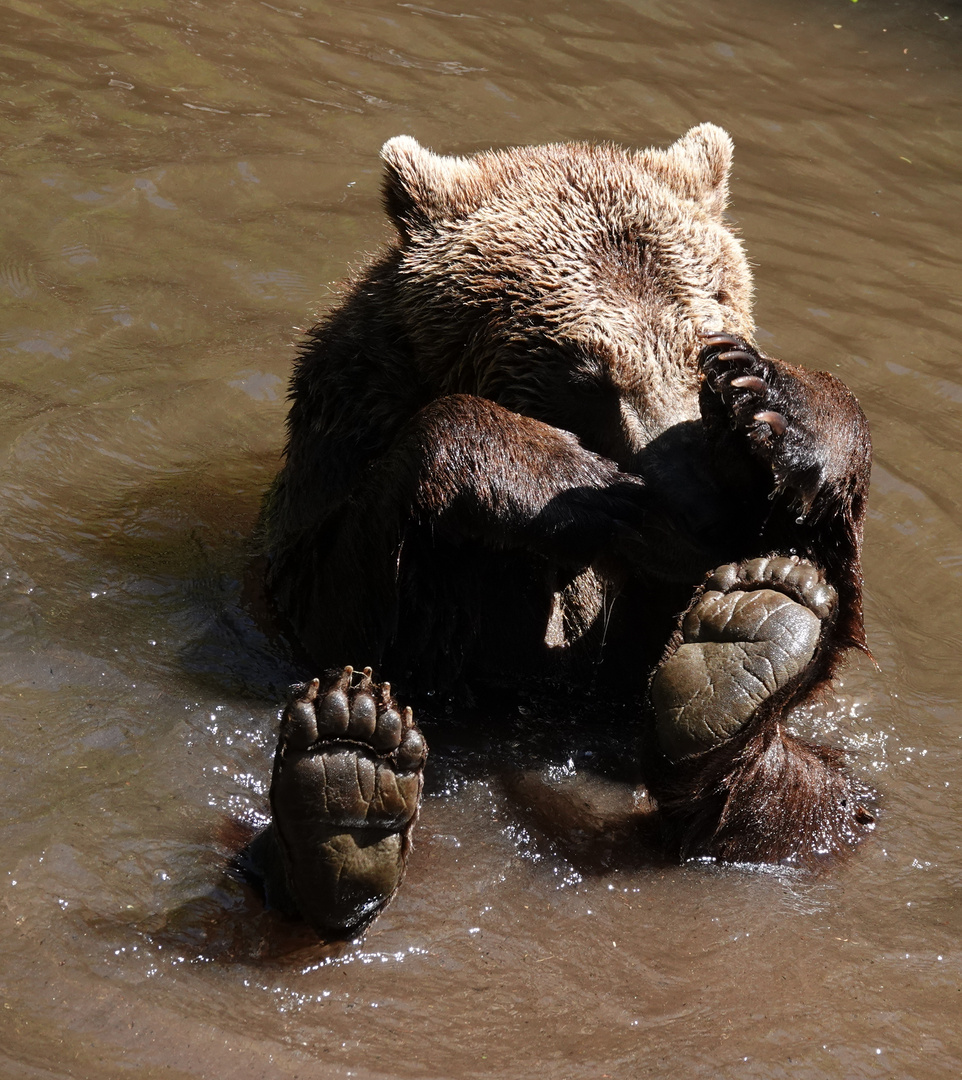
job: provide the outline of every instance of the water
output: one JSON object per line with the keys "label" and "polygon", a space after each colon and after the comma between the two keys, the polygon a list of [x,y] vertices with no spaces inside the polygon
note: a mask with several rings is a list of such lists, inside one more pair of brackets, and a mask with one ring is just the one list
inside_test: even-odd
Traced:
{"label": "water", "polygon": [[[962,162],[962,6],[864,0],[514,3],[262,3],[11,0],[0,14],[0,119],[3,129],[0,271],[0,633],[3,787],[0,791],[0,1075],[7,1077],[551,1077],[947,1077],[962,1068],[958,994],[962,981],[960,739],[962,538],[959,167]],[[241,602],[246,540],[281,447],[291,344],[329,300],[339,280],[384,238],[377,153],[384,139],[403,132],[444,153],[560,139],[609,139],[635,147],[667,143],[703,119],[728,127],[737,143],[733,210],[756,268],[761,343],[775,354],[837,372],[856,392],[872,424],[877,454],[865,554],[867,630],[879,668],[854,660],[824,714],[798,721],[854,752],[855,768],[884,795],[877,833],[850,863],[822,877],[626,860],[599,867],[538,835],[483,770],[449,766],[434,777],[403,893],[360,944],[334,954],[291,943],[220,870],[229,848],[223,822],[263,816],[278,689],[292,674]]]}

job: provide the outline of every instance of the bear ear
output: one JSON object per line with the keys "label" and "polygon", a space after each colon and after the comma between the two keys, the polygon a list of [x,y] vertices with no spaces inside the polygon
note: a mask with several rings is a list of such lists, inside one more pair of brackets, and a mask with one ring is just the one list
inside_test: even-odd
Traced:
{"label": "bear ear", "polygon": [[487,189],[476,159],[440,156],[422,147],[411,136],[398,136],[386,142],[380,152],[386,167],[383,188],[383,198],[387,212],[405,237],[418,229],[446,220],[455,220],[465,216],[480,204]]}
{"label": "bear ear", "polygon": [[719,217],[727,206],[729,190],[728,183],[732,164],[733,144],[728,133],[716,125],[705,123],[693,128],[665,151],[649,151],[643,157],[646,167],[657,175],[682,196],[701,202]]}

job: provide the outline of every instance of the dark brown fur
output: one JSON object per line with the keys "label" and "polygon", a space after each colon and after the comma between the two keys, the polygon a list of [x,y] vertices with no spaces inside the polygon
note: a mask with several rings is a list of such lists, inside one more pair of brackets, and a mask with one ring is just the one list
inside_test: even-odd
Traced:
{"label": "dark brown fur", "polygon": [[[826,687],[847,649],[863,647],[860,554],[871,450],[867,424],[852,394],[832,377],[762,357],[752,348],[751,279],[740,245],[723,220],[732,147],[724,132],[705,124],[667,150],[630,154],[608,146],[548,146],[461,159],[437,157],[403,137],[386,144],[385,204],[398,229],[398,241],[353,284],[339,307],[307,337],[292,378],[286,461],[265,506],[269,591],[317,665],[373,664],[403,691],[451,688],[460,676],[501,681],[552,673],[584,687],[603,656],[625,687],[637,687],[658,662],[678,617],[713,566],[776,552],[793,552],[820,568],[839,596],[808,669],[764,703],[741,733],[696,758],[671,762],[653,745],[642,766],[679,853],[735,860],[799,859],[840,850],[863,831],[867,817],[835,751],[803,746],[783,732],[787,712]],[[768,388],[761,406],[746,403],[717,372],[730,362]],[[788,420],[782,435],[751,417],[760,408]],[[735,334],[730,343],[703,351],[707,334]]]}

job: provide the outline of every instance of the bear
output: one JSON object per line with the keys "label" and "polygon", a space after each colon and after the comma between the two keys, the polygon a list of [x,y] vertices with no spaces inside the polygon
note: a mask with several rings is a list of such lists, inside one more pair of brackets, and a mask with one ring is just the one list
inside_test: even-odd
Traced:
{"label": "bear", "polygon": [[870,428],[853,394],[834,376],[769,357],[754,342],[752,277],[743,247],[726,218],[733,147],[725,130],[702,123],[667,148],[630,151],[608,144],[554,144],[447,158],[402,135],[383,145],[383,200],[397,238],[356,277],[336,307],[308,335],[294,364],[283,466],[265,498],[261,529],[268,595],[293,640],[324,676],[294,686],[281,722],[270,793],[272,822],[252,843],[248,860],[271,906],[302,919],[325,940],[359,933],[396,893],[403,876],[419,808],[428,747],[410,708],[399,705],[386,675],[409,697],[544,682],[564,686],[572,701],[626,701],[635,725],[625,744],[657,809],[665,850],[676,858],[811,866],[845,853],[874,827],[867,790],[847,772],[842,751],[797,740],[784,727],[790,710],[823,694],[848,649],[865,649],[860,556],[871,465]]}

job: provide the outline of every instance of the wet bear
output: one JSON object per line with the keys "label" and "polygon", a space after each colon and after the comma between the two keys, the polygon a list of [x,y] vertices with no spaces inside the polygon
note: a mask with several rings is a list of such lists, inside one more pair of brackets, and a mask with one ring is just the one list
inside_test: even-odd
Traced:
{"label": "wet bear", "polygon": [[871,454],[867,423],[853,395],[834,377],[764,356],[753,344],[751,275],[741,246],[724,220],[733,147],[725,131],[704,123],[666,149],[628,152],[609,145],[550,145],[458,158],[435,155],[403,135],[384,145],[384,200],[398,239],[353,282],[340,305],[308,335],[292,375],[285,463],[264,505],[269,594],[313,664],[338,671],[297,687],[282,719],[271,790],[272,822],[252,850],[273,904],[299,914],[322,935],[350,933],[378,912],[398,888],[418,811],[427,748],[410,710],[397,705],[385,675],[407,694],[544,679],[566,684],[574,707],[599,689],[631,701],[638,728],[624,737],[662,819],[665,844],[679,857],[804,863],[845,850],[872,825],[837,750],[801,743],[783,729],[788,712],[826,687],[847,649],[863,647],[860,554]]}

